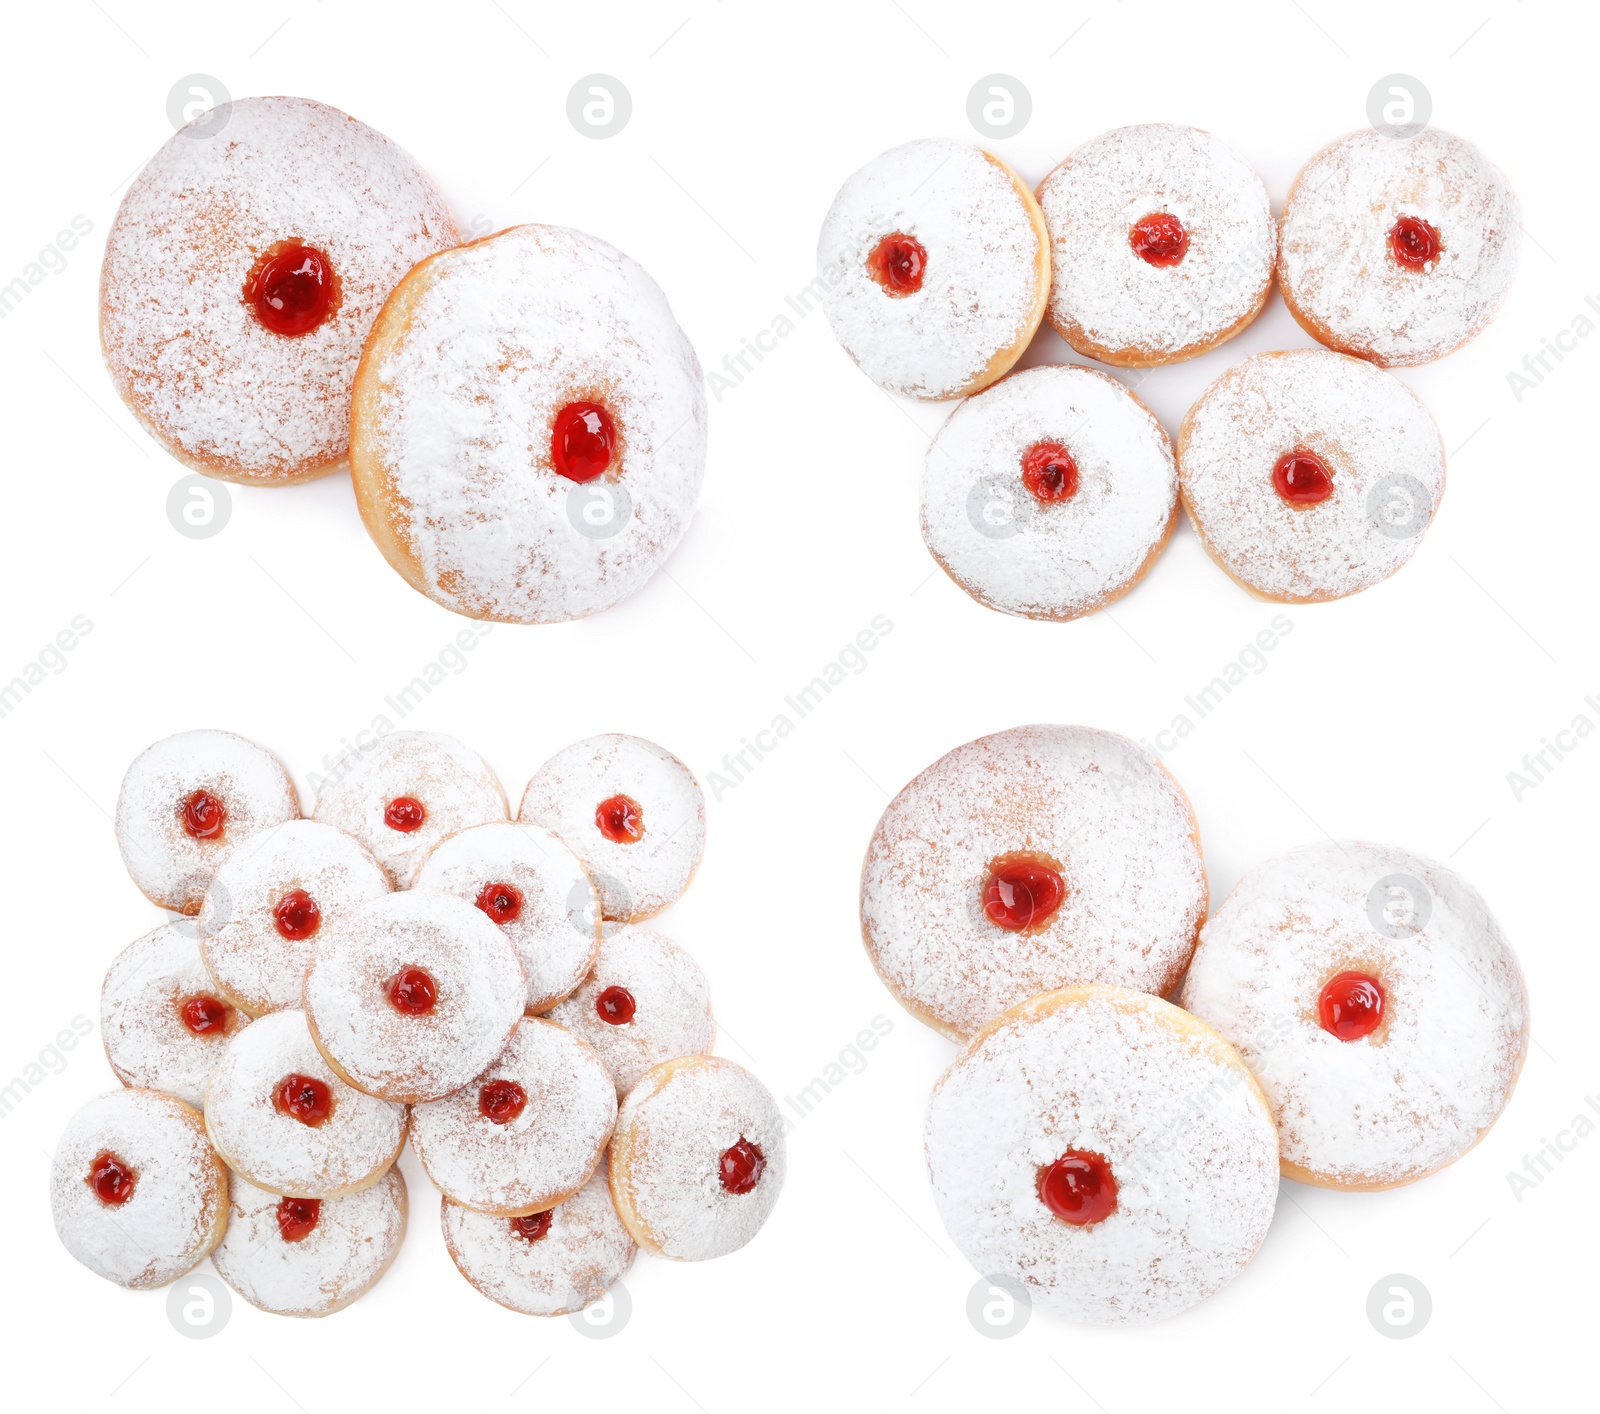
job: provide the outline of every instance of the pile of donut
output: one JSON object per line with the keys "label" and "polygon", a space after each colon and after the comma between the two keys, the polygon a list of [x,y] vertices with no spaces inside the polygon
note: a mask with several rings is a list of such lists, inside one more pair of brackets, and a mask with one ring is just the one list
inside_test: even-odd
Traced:
{"label": "pile of donut", "polygon": [[1211,916],[1197,824],[1187,795],[1157,759],[1115,732],[1039,724],[1004,731],[957,747],[921,773],[886,807],[866,851],[859,904],[864,945],[884,984],[913,1015],[963,1046],[932,1092],[924,1140],[935,1205],[956,1247],[981,1274],[1047,1310],[1084,1323],[1148,1322],[1178,1314],[1210,1296],[1241,1271],[1265,1239],[1282,1177],[1338,1190],[1375,1191],[1412,1183],[1459,1159],[1483,1137],[1507,1104],[1529,1045],[1529,1001],[1518,961],[1482,896],[1454,871],[1402,847],[1334,839],[1274,857],[1246,874]]}
{"label": "pile of donut", "polygon": [[[1062,621],[1089,614],[1125,595],[1151,567],[1173,533],[1180,498],[1209,556],[1242,587],[1266,600],[1294,603],[1339,599],[1381,582],[1409,559],[1437,510],[1445,482],[1445,450],[1427,408],[1387,370],[1445,357],[1482,331],[1503,304],[1517,265],[1521,207],[1505,178],[1473,144],[1435,128],[1359,131],[1327,145],[1302,167],[1276,223],[1263,183],[1244,156],[1208,132],[1166,123],[1119,127],[1079,146],[1032,191],[1001,159],[975,146],[947,140],[916,140],[878,156],[846,181],[824,221],[816,257],[821,300],[837,339],[866,374],[886,390],[919,399],[962,399],[929,448],[920,488],[922,536],[935,561],[976,602],[1008,614]],[[1010,374],[1045,317],[1076,354],[1117,368],[1142,369],[1193,358],[1237,335],[1262,312],[1275,278],[1293,318],[1324,348],[1258,353],[1220,375],[1187,412],[1174,445],[1152,412],[1116,377],[1082,365],[1037,366]]]}
{"label": "pile of donut", "polygon": [[296,97],[258,97],[219,105],[176,132],[130,185],[108,236],[101,277],[100,330],[104,358],[117,391],[144,428],[178,460],[202,474],[248,485],[285,486],[349,468],[365,528],[392,567],[420,592],[460,615],[517,623],[561,622],[602,611],[639,589],[685,534],[705,471],[707,409],[701,368],[661,289],[635,261],[602,240],[571,228],[522,224],[464,245],[446,200],[415,159],[384,136],[332,107]]}
{"label": "pile of donut", "polygon": [[132,880],[151,901],[179,916],[132,942],[111,964],[102,990],[101,1029],[108,1061],[125,1088],[96,1098],[74,1115],[54,1155],[50,1187],[55,1226],[68,1251],[96,1274],[135,1290],[170,1284],[209,1254],[220,1278],[253,1305],[277,1315],[324,1316],[368,1291],[395,1258],[407,1224],[407,1189],[396,1161],[407,1139],[441,1196],[443,1239],[462,1276],[495,1302],[526,1314],[562,1315],[594,1303],[629,1267],[638,1248],[681,1261],[719,1257],[746,1245],[771,1213],[786,1175],[784,1122],[766,1088],[740,1065],[710,1055],[715,1037],[705,976],[685,951],[643,923],[685,892],[704,852],[705,806],[697,780],[676,756],[638,737],[605,734],[565,747],[533,774],[513,822],[500,783],[479,755],[447,735],[399,731],[342,760],[303,819],[290,775],[271,751],[232,733],[200,729],[151,745],[127,770],[116,809],[117,838]]}

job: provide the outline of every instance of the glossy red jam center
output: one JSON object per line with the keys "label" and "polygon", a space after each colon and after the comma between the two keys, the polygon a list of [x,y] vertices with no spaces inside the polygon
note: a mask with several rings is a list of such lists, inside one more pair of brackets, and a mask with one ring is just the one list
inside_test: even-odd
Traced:
{"label": "glossy red jam center", "polygon": [[316,1228],[320,1216],[320,1200],[303,1198],[283,1197],[275,1208],[275,1216],[282,1240],[292,1243],[301,1241]]}
{"label": "glossy red jam center", "polygon": [[517,1082],[506,1079],[499,1079],[486,1083],[480,1090],[479,1105],[480,1113],[495,1124],[504,1125],[516,1119],[523,1111],[527,1102],[526,1092]]}
{"label": "glossy red jam center", "polygon": [[719,1176],[723,1189],[734,1195],[747,1194],[757,1186],[767,1164],[762,1149],[741,1135],[737,1142],[722,1153],[719,1163]]}
{"label": "glossy red jam center", "polygon": [[1130,232],[1130,244],[1134,252],[1148,264],[1158,267],[1168,267],[1178,265],[1186,254],[1188,242],[1187,232],[1177,217],[1167,213],[1151,213],[1136,222]]}
{"label": "glossy red jam center", "polygon": [[518,1237],[530,1242],[539,1241],[547,1235],[551,1225],[552,1212],[546,1211],[510,1219],[510,1224],[513,1234]]}
{"label": "glossy red jam center", "polygon": [[1101,1222],[1116,1210],[1118,1187],[1109,1164],[1102,1155],[1086,1151],[1068,1150],[1052,1163],[1038,1171],[1038,1194],[1040,1199],[1056,1216],[1073,1225],[1084,1226]]}
{"label": "glossy red jam center", "polygon": [[1274,466],[1273,483],[1281,498],[1292,505],[1307,505],[1319,503],[1333,493],[1332,474],[1324,461],[1314,453],[1302,448],[1283,454]]}
{"label": "glossy red jam center", "polygon": [[339,305],[339,284],[331,263],[322,251],[294,240],[276,245],[255,265],[245,287],[245,302],[254,310],[264,328],[283,337],[298,337],[309,333],[326,321]]}
{"label": "glossy red jam center", "polygon": [[109,1151],[102,1151],[92,1160],[86,1180],[103,1203],[117,1207],[126,1202],[133,1194],[137,1179],[135,1169],[119,1156]]}
{"label": "glossy red jam center", "polygon": [[598,828],[605,838],[615,843],[623,844],[636,842],[642,838],[644,833],[642,809],[636,801],[625,795],[616,795],[601,802],[596,808],[595,821]]}
{"label": "glossy red jam center", "polygon": [[1318,1005],[1320,1022],[1324,1030],[1344,1041],[1358,1040],[1372,1033],[1381,1024],[1385,1002],[1384,992],[1376,979],[1364,973],[1346,972],[1333,977],[1322,989]]}
{"label": "glossy red jam center", "polygon": [[631,1022],[636,1012],[636,1001],[629,990],[619,985],[612,985],[601,992],[596,1000],[595,1009],[601,1019],[613,1025],[622,1025]]}
{"label": "glossy red jam center", "polygon": [[927,251],[914,237],[898,232],[883,237],[869,255],[867,263],[870,274],[891,297],[903,297],[919,291],[923,283],[927,262]]}
{"label": "glossy red jam center", "polygon": [[475,900],[476,906],[497,924],[508,924],[515,921],[521,914],[524,898],[520,890],[508,883],[491,882],[483,886]]}
{"label": "glossy red jam center", "polygon": [[330,1085],[317,1078],[295,1073],[287,1076],[281,1081],[273,1096],[274,1106],[281,1113],[288,1115],[311,1128],[320,1127],[332,1115],[333,1099]]}
{"label": "glossy red jam center", "polygon": [[420,828],[426,819],[426,809],[420,801],[411,796],[402,796],[391,800],[387,805],[384,812],[384,822],[387,827],[401,833],[411,833]]}
{"label": "glossy red jam center", "polygon": [[551,446],[552,461],[558,474],[574,482],[585,483],[602,475],[610,466],[616,447],[615,425],[609,412],[599,404],[582,401],[566,405],[558,412],[554,421]]}
{"label": "glossy red jam center", "polygon": [[206,995],[198,995],[185,1000],[180,1007],[180,1017],[185,1027],[196,1036],[223,1031],[226,1026],[230,1009],[225,1003],[214,997]]}
{"label": "glossy red jam center", "polygon": [[388,996],[395,1009],[407,1015],[423,1015],[433,1011],[437,998],[437,986],[431,975],[421,968],[409,967],[400,971],[390,983]]}
{"label": "glossy red jam center", "polygon": [[307,939],[316,932],[320,923],[320,907],[312,896],[303,889],[294,889],[285,894],[278,902],[274,909],[274,921],[278,932],[287,940],[297,941]]}
{"label": "glossy red jam center", "polygon": [[984,890],[983,905],[986,916],[999,926],[1011,931],[1018,931],[1046,922],[1059,907],[1065,892],[1064,881],[1056,870],[1042,863],[1025,860],[1010,860],[992,868]]}
{"label": "glossy red jam center", "polygon": [[1072,498],[1078,488],[1079,476],[1075,461],[1065,447],[1056,442],[1043,442],[1031,447],[1022,459],[1022,479],[1025,487],[1040,503],[1049,504]]}
{"label": "glossy red jam center", "polygon": [[1394,260],[1407,269],[1423,269],[1436,259],[1441,245],[1438,229],[1418,217],[1402,216],[1390,231],[1389,241]]}
{"label": "glossy red jam center", "polygon": [[184,800],[182,808],[182,822],[184,830],[190,837],[198,839],[210,839],[220,835],[227,818],[225,807],[221,799],[204,790],[196,790]]}

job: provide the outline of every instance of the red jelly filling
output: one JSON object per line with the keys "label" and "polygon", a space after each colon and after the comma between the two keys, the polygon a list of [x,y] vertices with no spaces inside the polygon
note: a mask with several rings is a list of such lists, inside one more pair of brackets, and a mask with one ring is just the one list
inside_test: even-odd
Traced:
{"label": "red jelly filling", "polygon": [[188,835],[197,839],[212,839],[220,834],[226,821],[226,808],[219,798],[204,790],[196,790],[184,800],[181,813],[183,828]]}
{"label": "red jelly filling", "polygon": [[281,1081],[273,1096],[274,1106],[281,1113],[288,1115],[313,1128],[319,1127],[331,1116],[333,1105],[332,1093],[329,1085],[317,1078],[299,1074],[290,1074]]}
{"label": "red jelly filling", "polygon": [[480,1090],[479,1108],[482,1115],[493,1123],[503,1125],[515,1120],[523,1111],[528,1098],[522,1086],[511,1080],[499,1079],[485,1084]]}
{"label": "red jelly filling", "polygon": [[595,823],[606,839],[619,844],[637,842],[644,834],[642,809],[636,801],[625,795],[616,795],[601,802],[596,808]]}
{"label": "red jelly filling", "polygon": [[900,233],[894,233],[881,239],[868,257],[867,264],[869,272],[891,297],[903,297],[919,291],[924,279],[927,260],[927,251],[914,237]]}
{"label": "red jelly filling", "polygon": [[122,1205],[132,1196],[137,1180],[137,1173],[124,1159],[109,1151],[102,1151],[92,1160],[86,1180],[103,1203],[114,1206]]}
{"label": "red jelly filling", "polygon": [[1168,213],[1152,213],[1142,218],[1132,226],[1129,239],[1132,249],[1138,256],[1152,266],[1161,267],[1175,266],[1182,261],[1187,251],[1188,235],[1178,218]]}
{"label": "red jelly filling", "polygon": [[1385,1001],[1384,994],[1377,980],[1363,973],[1345,972],[1333,977],[1322,989],[1318,1003],[1319,1017],[1322,1028],[1343,1041],[1353,1041],[1371,1034],[1381,1023]]}
{"label": "red jelly filling", "polygon": [[431,975],[421,968],[411,967],[401,970],[391,982],[389,989],[389,999],[396,1010],[408,1015],[422,1015],[432,1011],[437,999],[437,986]]}
{"label": "red jelly filling", "polygon": [[180,1017],[185,1027],[194,1034],[201,1035],[224,1030],[228,1019],[229,1009],[225,1003],[211,996],[201,995],[187,999],[180,1007]]}
{"label": "red jelly filling", "polygon": [[1026,488],[1039,502],[1047,504],[1071,498],[1077,490],[1079,477],[1075,462],[1066,448],[1055,442],[1042,442],[1029,449],[1022,459],[1022,479]]}
{"label": "red jelly filling", "polygon": [[513,885],[493,882],[484,885],[475,900],[476,906],[497,924],[508,924],[515,921],[520,915],[524,901],[523,894]]}
{"label": "red jelly filling", "polygon": [[1103,1156],[1092,1152],[1068,1150],[1058,1159],[1038,1172],[1038,1192],[1040,1199],[1056,1216],[1073,1225],[1083,1226],[1101,1222],[1116,1210],[1118,1187],[1109,1164]]}
{"label": "red jelly filling", "polygon": [[296,941],[306,939],[316,932],[320,922],[320,907],[304,889],[294,889],[284,895],[274,908],[274,921],[278,932],[286,939]]}
{"label": "red jelly filling", "polygon": [[296,241],[279,242],[257,261],[246,283],[244,298],[267,330],[284,337],[298,337],[309,333],[326,321],[339,306],[339,284],[330,260],[322,251]]}
{"label": "red jelly filling", "polygon": [[614,1025],[622,1025],[631,1022],[636,1012],[636,1000],[628,989],[615,985],[606,988],[596,999],[596,1012],[602,1020]]}
{"label": "red jelly filling", "polygon": [[1400,265],[1410,269],[1423,269],[1435,260],[1441,247],[1439,231],[1429,223],[1417,217],[1405,216],[1399,218],[1389,234],[1390,248],[1394,258]]}
{"label": "red jelly filling", "polygon": [[552,432],[551,453],[555,470],[563,477],[584,484],[602,475],[610,466],[616,447],[615,425],[608,410],[596,403],[582,401],[565,405],[556,415]]}
{"label": "red jelly filling", "polygon": [[1060,905],[1065,893],[1064,881],[1058,871],[1044,863],[1022,859],[1012,859],[993,866],[984,889],[983,904],[985,913],[997,925],[1010,931],[1018,931],[1047,921]]}
{"label": "red jelly filling", "polygon": [[719,1178],[724,1189],[735,1195],[747,1194],[757,1186],[766,1166],[766,1160],[761,1149],[741,1135],[737,1142],[722,1153],[719,1163]]}
{"label": "red jelly filling", "polygon": [[426,810],[422,803],[413,797],[403,796],[392,800],[387,804],[384,814],[384,822],[389,828],[402,833],[410,833],[420,828],[426,819]]}
{"label": "red jelly filling", "polygon": [[1332,494],[1333,486],[1332,474],[1325,462],[1315,454],[1303,449],[1297,449],[1283,455],[1274,466],[1273,481],[1278,494],[1289,504],[1314,504],[1322,501]]}
{"label": "red jelly filling", "polygon": [[280,1234],[285,1242],[300,1242],[316,1228],[320,1215],[320,1200],[303,1198],[283,1197],[276,1208],[275,1215]]}
{"label": "red jelly filling", "polygon": [[511,1219],[510,1225],[514,1235],[530,1242],[534,1242],[543,1239],[547,1234],[551,1225],[552,1215],[551,1211],[546,1211]]}

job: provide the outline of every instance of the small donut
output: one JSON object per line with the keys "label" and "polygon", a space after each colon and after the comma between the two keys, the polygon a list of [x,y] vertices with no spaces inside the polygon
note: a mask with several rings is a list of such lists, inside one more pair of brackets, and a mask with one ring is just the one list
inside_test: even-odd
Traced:
{"label": "small donut", "polygon": [[1042,320],[1050,282],[1050,242],[1043,215],[1026,184],[999,158],[973,145],[925,138],[896,147],[871,160],[844,183],[823,223],[816,256],[822,306],[837,340],[868,377],[890,392],[929,400],[960,397],[982,389],[1008,372],[1025,350]]}
{"label": "small donut", "polygon": [[329,825],[298,818],[260,833],[219,868],[207,892],[197,923],[200,956],[216,987],[250,1016],[299,1007],[304,978],[322,929],[346,910],[390,891],[389,879],[370,852],[353,837]]}
{"label": "small donut", "polygon": [[595,883],[606,921],[638,922],[662,911],[685,893],[703,857],[705,841],[705,805],[700,785],[688,767],[669,751],[641,738],[622,734],[607,734],[584,739],[561,750],[538,769],[523,793],[517,819],[552,830],[573,850]]}
{"label": "small donut", "polygon": [[1318,349],[1256,354],[1220,376],[1191,407],[1180,428],[1177,451],[1181,495],[1193,526],[1209,554],[1237,583],[1260,598],[1285,603],[1324,602],[1358,592],[1386,579],[1410,559],[1437,510],[1445,485],[1445,453],[1438,429],[1421,401],[1396,378],[1359,359]]}
{"label": "small donut", "polygon": [[552,833],[529,824],[507,822],[476,826],[446,838],[426,857],[414,880],[417,889],[453,894],[473,904],[500,927],[516,953],[528,980],[527,1011],[544,1013],[576,988],[592,967],[600,944],[601,917],[597,893],[582,864],[568,847]]}
{"label": "small donut", "polygon": [[1503,174],[1470,142],[1430,126],[1409,139],[1368,128],[1336,140],[1314,155],[1296,177],[1282,212],[1277,275],[1287,307],[1306,332],[1328,347],[1390,367],[1422,365],[1458,350],[1486,327],[1505,301],[1519,262],[1521,204]]}
{"label": "small donut", "polygon": [[1453,870],[1397,846],[1343,841],[1305,847],[1259,865],[1238,883],[1205,927],[1183,990],[1183,1005],[1234,1043],[1260,1082],[1281,1130],[1283,1175],[1328,1188],[1377,1191],[1410,1183],[1450,1164],[1478,1143],[1506,1107],[1530,1042],[1528,998],[1518,960],[1481,895]]}
{"label": "small donut", "polygon": [[407,1189],[399,1166],[393,1166],[374,1184],[357,1192],[325,1199],[284,1197],[255,1186],[237,1175],[230,1175],[228,1231],[211,1259],[223,1281],[253,1306],[273,1314],[319,1318],[343,1309],[368,1291],[388,1269],[399,1250],[408,1223]]}
{"label": "small donut", "polygon": [[133,761],[122,781],[115,817],[116,838],[125,864],[136,886],[156,905],[190,916],[198,912],[215,871],[229,858],[236,844],[255,832],[300,816],[299,802],[286,768],[270,751],[236,734],[211,729],[181,732],[152,744]]}
{"label": "small donut", "polygon": [[1183,790],[1157,761],[1126,737],[1089,727],[1040,725],[1013,728],[957,747],[922,772],[891,801],[873,833],[863,865],[860,909],[863,938],[871,960],[891,992],[920,1020],[958,1041],[1026,997],[1077,983],[1109,983],[1163,995],[1179,981],[1192,953],[1208,899],[1196,819]]}
{"label": "small donut", "polygon": [[101,343],[113,384],[139,421],[172,455],[196,471],[231,481],[275,485],[302,481],[344,468],[347,453],[350,391],[364,340],[386,296],[409,268],[424,257],[455,245],[459,235],[446,201],[413,158],[384,136],[334,108],[297,97],[238,99],[199,116],[165,143],[130,186],[108,235],[100,286]]}
{"label": "small donut", "polygon": [[521,1217],[494,1216],[462,1206],[446,1196],[441,1199],[441,1220],[446,1246],[458,1270],[479,1292],[509,1309],[531,1315],[556,1316],[581,1310],[600,1298],[630,1268],[638,1248],[619,1220],[604,1176],[597,1172],[577,1193],[554,1209]]}
{"label": "small donut", "polygon": [[614,1079],[619,1098],[627,1095],[650,1067],[671,1058],[710,1054],[715,1040],[707,978],[691,957],[665,936],[645,927],[607,923],[593,971],[573,995],[553,1008],[548,1018],[595,1047]]}
{"label": "small donut", "polygon": [[505,1046],[524,1010],[528,986],[516,953],[502,931],[474,906],[449,895],[417,891],[385,895],[347,913],[327,930],[305,979],[304,1002],[313,1040],[337,1075],[366,1093],[403,1104],[423,1104],[461,1088],[490,1065]]}
{"label": "small donut", "polygon": [[396,888],[410,887],[420,863],[443,838],[472,826],[506,820],[509,813],[503,790],[489,766],[476,752],[451,736],[429,732],[398,732],[385,736],[323,784],[313,813],[316,820],[344,830],[372,851]]}
{"label": "small donut", "polygon": [[935,1086],[927,1115],[925,1149],[936,1208],[954,1244],[979,1273],[1020,1284],[1039,1308],[1084,1324],[1147,1323],[1176,1315],[1202,1302],[1237,1275],[1259,1248],[1273,1217],[1279,1186],[1277,1134],[1264,1096],[1235,1051],[1209,1027],[1159,998],[1119,987],[1081,986],[1035,996],[997,1017],[974,1036]]}
{"label": "small donut", "polygon": [[90,1101],[73,1116],[54,1153],[50,1181],[52,1213],[59,1238],[72,1256],[99,1276],[136,1291],[167,1285],[197,1265],[221,1240],[227,1222],[226,1169],[208,1142],[201,1114],[177,1097],[135,1087],[108,1093]]}
{"label": "small donut", "polygon": [[531,1017],[519,1021],[503,1051],[473,1082],[440,1099],[414,1107],[410,1117],[410,1140],[425,1171],[440,1190],[463,1206],[508,1218],[545,1210],[567,1200],[593,1176],[614,1127],[618,1105],[610,1075],[592,1046],[552,1023]]}
{"label": "small donut", "polygon": [[711,1056],[688,1056],[667,1061],[648,1070],[621,1105],[609,1158],[609,1186],[621,1222],[641,1249],[676,1260],[705,1260],[734,1252],[752,1240],[773,1210],[786,1175],[785,1122],[769,1092],[752,1074],[731,1061]]}
{"label": "small donut", "polygon": [[1052,241],[1052,279],[1047,315],[1057,332],[1080,354],[1120,367],[1149,367],[1190,359],[1232,338],[1259,316],[1270,290],[1278,236],[1265,186],[1249,162],[1228,144],[1202,130],[1164,122],[1115,128],[1079,146],[1043,180],[1036,192]]}
{"label": "small donut", "polygon": [[635,261],[593,235],[554,226],[523,225],[423,261],[396,288],[373,328],[354,385],[350,465],[363,522],[389,564],[420,592],[458,614],[504,622],[552,624],[598,613],[638,591],[677,545],[692,518],[706,460],[707,407],[702,370],[661,289]]}
{"label": "small donut", "polygon": [[126,1086],[167,1092],[199,1110],[211,1075],[232,1036],[249,1023],[249,1017],[222,996],[204,966],[189,925],[172,922],[144,934],[119,953],[106,973],[101,994],[101,1034],[107,1057],[115,1076]]}
{"label": "small donut", "polygon": [[230,1168],[253,1184],[278,1195],[318,1199],[338,1197],[367,1187],[379,1180],[397,1158],[405,1138],[405,1107],[365,1093],[345,1083],[327,1064],[313,1043],[303,1011],[286,1009],[257,1019],[231,1042],[211,1078],[205,1105],[205,1124],[213,1145]]}
{"label": "small donut", "polygon": [[1164,548],[1178,517],[1177,477],[1170,440],[1155,415],[1114,377],[1087,368],[1062,365],[1023,369],[958,405],[929,448],[921,484],[921,525],[924,542],[940,567],[976,602],[1001,612],[1038,619],[1069,620],[1094,612],[1126,594],[1146,573]]}

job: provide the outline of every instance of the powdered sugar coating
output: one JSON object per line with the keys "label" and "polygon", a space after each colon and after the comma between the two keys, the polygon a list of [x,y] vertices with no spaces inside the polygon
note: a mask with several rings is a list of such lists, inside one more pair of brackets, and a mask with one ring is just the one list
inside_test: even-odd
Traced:
{"label": "powdered sugar coating", "polygon": [[[1515,955],[1481,895],[1453,870],[1397,846],[1346,841],[1308,846],[1263,863],[1242,879],[1208,922],[1184,985],[1183,1005],[1232,1040],[1262,1085],[1279,1125],[1286,1173],[1330,1186],[1368,1188],[1408,1183],[1461,1157],[1493,1123],[1507,1103],[1528,1047],[1529,1015],[1525,984]],[[1322,1028],[1317,1004],[1324,984],[1347,970],[1375,977],[1384,995],[1383,1021],[1367,1037],[1345,1042]]]}
{"label": "powdered sugar coating", "polygon": [[[1087,727],[1040,725],[1014,728],[959,746],[929,767],[895,797],[877,824],[863,863],[860,922],[868,953],[888,987],[919,1018],[952,1036],[965,1037],[1000,1012],[1029,996],[1076,983],[1108,983],[1160,994],[1174,986],[1187,964],[1206,908],[1207,890],[1194,813],[1180,787],[1155,759],[1126,737]],[[984,912],[983,897],[994,860],[1016,852],[1041,856],[1060,872],[1066,891],[1059,907],[1044,923],[1016,933],[999,927]]]}
{"label": "powdered sugar coating", "polygon": [[[1257,354],[1220,376],[1191,407],[1180,429],[1177,456],[1182,497],[1198,534],[1215,560],[1237,581],[1263,597],[1291,603],[1337,599],[1380,583],[1412,557],[1439,506],[1445,483],[1445,453],[1438,429],[1421,401],[1393,376],[1361,360],[1321,349]],[[1289,504],[1274,488],[1274,467],[1282,455],[1306,449],[1320,457],[1332,474],[1333,493],[1317,504]]]}
{"label": "powdered sugar coating", "polygon": [[[1090,613],[1123,594],[1142,576],[1166,542],[1177,515],[1177,478],[1171,443],[1156,417],[1115,378],[1077,366],[1054,366],[1023,369],[958,405],[929,448],[921,484],[921,528],[928,549],[953,580],[978,602],[1003,612],[1035,618],[1069,619]],[[1022,483],[1022,462],[1029,449],[1047,441],[1066,446],[1078,470],[1077,490],[1068,499],[1039,502]]]}

